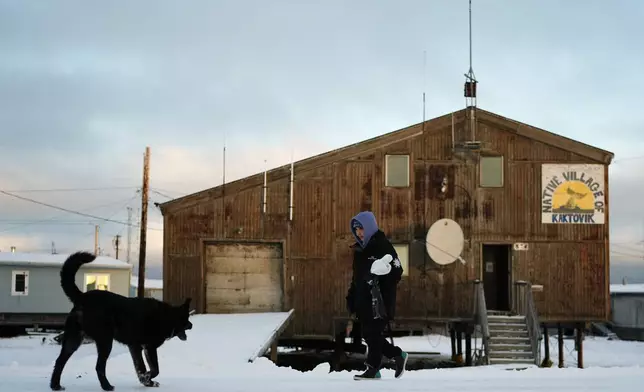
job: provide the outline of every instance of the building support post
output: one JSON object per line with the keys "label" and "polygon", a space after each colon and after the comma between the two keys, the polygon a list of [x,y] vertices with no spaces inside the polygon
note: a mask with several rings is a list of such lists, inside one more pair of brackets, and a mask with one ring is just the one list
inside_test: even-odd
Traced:
{"label": "building support post", "polygon": [[456,332],[456,338],[457,350],[456,361],[459,365],[463,363],[463,355],[462,342],[463,336],[460,325],[458,325],[458,328]]}
{"label": "building support post", "polygon": [[541,367],[552,367],[553,364],[550,358],[549,334],[548,326],[544,325],[543,329],[544,347],[544,358],[541,364]]}
{"label": "building support post", "polygon": [[578,325],[577,330],[576,337],[575,335],[576,340],[577,352],[577,367],[582,369],[584,368],[583,363],[583,351],[584,329],[584,325],[583,323]]}
{"label": "building support post", "polygon": [[468,366],[472,366],[472,333],[471,328],[468,324],[466,327],[465,336],[465,365]]}
{"label": "building support post", "polygon": [[453,325],[450,327],[450,331],[451,351],[451,357],[452,361],[456,361],[457,360],[456,355],[456,332]]}
{"label": "building support post", "polygon": [[558,367],[563,369],[564,365],[564,342],[563,329],[560,322],[557,324],[558,346]]}

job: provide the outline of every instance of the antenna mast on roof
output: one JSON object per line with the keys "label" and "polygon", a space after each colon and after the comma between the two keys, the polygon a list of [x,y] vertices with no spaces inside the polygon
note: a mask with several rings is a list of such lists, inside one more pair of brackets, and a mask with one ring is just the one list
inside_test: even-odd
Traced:
{"label": "antenna mast on roof", "polygon": [[423,82],[422,86],[423,108],[422,129],[424,134],[426,115],[426,50],[424,50],[423,53]]}
{"label": "antenna mast on roof", "polygon": [[225,223],[226,218],[225,209],[225,195],[226,173],[226,132],[224,129],[223,142],[223,154],[222,177],[222,183],[221,206],[221,212],[222,238],[226,238]]}
{"label": "antenna mast on roof", "polygon": [[476,97],[477,91],[477,81],[474,74],[472,62],[472,1],[469,0],[469,69],[465,76],[466,79],[465,84],[464,93],[466,100],[466,116],[469,120],[470,140],[473,143],[476,139],[476,120],[475,118],[477,101]]}

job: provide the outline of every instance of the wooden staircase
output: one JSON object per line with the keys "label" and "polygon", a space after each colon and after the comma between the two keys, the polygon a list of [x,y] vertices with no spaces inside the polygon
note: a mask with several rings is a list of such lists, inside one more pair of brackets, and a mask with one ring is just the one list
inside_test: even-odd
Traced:
{"label": "wooden staircase", "polygon": [[488,310],[486,305],[483,281],[474,280],[474,308],[473,313],[481,334],[484,352],[481,364],[504,364],[509,366],[522,365],[540,365],[541,357],[541,343],[542,337],[538,314],[532,295],[532,285],[525,281],[514,281],[512,310],[507,312]]}
{"label": "wooden staircase", "polygon": [[536,360],[533,353],[526,317],[522,315],[510,315],[509,312],[488,311],[487,316],[489,332],[489,337],[488,341],[489,347],[489,364],[534,364]]}

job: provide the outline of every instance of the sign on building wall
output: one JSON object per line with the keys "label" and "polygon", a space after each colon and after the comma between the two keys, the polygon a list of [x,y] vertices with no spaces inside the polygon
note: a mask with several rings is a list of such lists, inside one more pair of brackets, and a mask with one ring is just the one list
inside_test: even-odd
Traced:
{"label": "sign on building wall", "polygon": [[541,201],[542,223],[567,224],[605,224],[605,215],[604,166],[600,164],[542,164],[542,190]]}

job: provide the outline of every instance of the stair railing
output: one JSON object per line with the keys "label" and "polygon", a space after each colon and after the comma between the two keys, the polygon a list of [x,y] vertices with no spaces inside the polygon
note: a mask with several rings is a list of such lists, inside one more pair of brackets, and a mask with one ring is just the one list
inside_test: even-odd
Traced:
{"label": "stair railing", "polygon": [[474,280],[474,301],[473,312],[476,323],[481,327],[481,335],[484,353],[484,359],[483,357],[484,364],[489,365],[489,339],[490,337],[485,296],[483,282],[477,279],[478,280]]}
{"label": "stair railing", "polygon": [[527,328],[534,360],[536,365],[539,365],[541,361],[541,345],[542,337],[538,314],[534,300],[531,283],[526,281],[516,281],[514,285],[513,306],[513,312],[519,315],[525,316]]}

